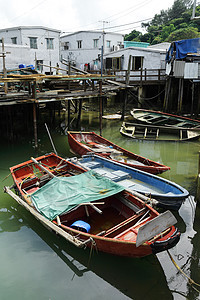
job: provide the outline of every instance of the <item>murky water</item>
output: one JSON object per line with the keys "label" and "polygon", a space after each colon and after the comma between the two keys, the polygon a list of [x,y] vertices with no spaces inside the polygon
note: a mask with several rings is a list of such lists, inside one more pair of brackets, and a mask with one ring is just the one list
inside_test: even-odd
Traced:
{"label": "murky water", "polygon": [[[25,209],[20,206],[8,195],[3,193],[3,185],[12,185],[12,179],[9,175],[9,167],[26,160],[32,156],[36,156],[53,151],[44,126],[40,125],[38,132],[39,142],[39,151],[35,152],[31,136],[24,136],[13,144],[1,143],[0,154],[0,265],[1,269],[0,276],[0,299],[53,299],[57,300],[64,299],[186,299],[200,299],[198,292],[193,289],[189,282],[175,267],[166,252],[139,259],[133,259],[114,257],[91,250],[77,249],[49,231],[36,221]],[[134,141],[121,136],[119,132],[121,121],[103,120],[103,136],[123,147],[136,153],[170,166],[172,170],[160,175],[181,185],[189,191],[193,197],[186,200],[179,211],[175,215],[178,221],[177,227],[182,231],[181,239],[178,245],[170,250],[171,255],[184,272],[196,282],[200,283],[199,261],[200,257],[200,210],[196,205],[194,198],[196,191],[196,179],[198,171],[198,163],[199,141],[189,143],[166,143],[139,141]],[[62,132],[58,122],[51,132],[57,152],[64,157],[71,156],[66,137]],[[98,117],[95,112],[91,113],[85,111],[82,118],[81,129],[99,132]]]}

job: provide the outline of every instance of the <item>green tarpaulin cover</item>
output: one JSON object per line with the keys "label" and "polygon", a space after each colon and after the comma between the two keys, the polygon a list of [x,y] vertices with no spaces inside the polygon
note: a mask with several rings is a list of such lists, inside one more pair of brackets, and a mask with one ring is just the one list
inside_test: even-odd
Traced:
{"label": "green tarpaulin cover", "polygon": [[34,205],[39,212],[48,219],[53,220],[56,216],[68,211],[74,207],[82,203],[94,201],[105,198],[115,194],[125,189],[123,187],[105,178],[91,170],[91,171],[86,172],[79,175],[68,177],[55,177],[42,187],[31,195],[31,199]]}

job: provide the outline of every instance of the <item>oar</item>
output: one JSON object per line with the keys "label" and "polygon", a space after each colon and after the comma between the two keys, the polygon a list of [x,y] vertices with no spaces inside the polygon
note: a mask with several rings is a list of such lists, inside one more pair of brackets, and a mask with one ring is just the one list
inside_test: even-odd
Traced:
{"label": "oar", "polygon": [[45,122],[45,125],[47,132],[49,136],[50,141],[54,150],[55,154],[58,155],[56,150],[52,139],[47,125]]}

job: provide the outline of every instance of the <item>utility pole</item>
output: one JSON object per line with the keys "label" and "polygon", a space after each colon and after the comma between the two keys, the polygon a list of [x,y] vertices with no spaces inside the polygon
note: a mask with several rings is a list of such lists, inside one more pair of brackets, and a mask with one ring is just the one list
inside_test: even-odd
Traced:
{"label": "utility pole", "polygon": [[[2,38],[2,51],[1,55],[2,53],[3,63],[3,74],[4,78],[7,78],[7,72],[5,62],[5,58],[7,53],[8,53],[10,52],[5,52],[4,38]],[[6,95],[7,93],[7,84],[8,83],[4,82],[4,89]]]}
{"label": "utility pole", "polygon": [[104,21],[99,21],[102,22],[103,26],[102,35],[102,40],[101,55],[101,76],[104,70],[104,63],[103,58],[105,46],[105,34],[104,27],[106,23],[110,23],[109,22],[102,20]]}
{"label": "utility pole", "polygon": [[193,6],[193,10],[191,18],[191,20],[199,20],[200,18],[200,16],[195,17],[196,4],[196,0],[194,0]]}

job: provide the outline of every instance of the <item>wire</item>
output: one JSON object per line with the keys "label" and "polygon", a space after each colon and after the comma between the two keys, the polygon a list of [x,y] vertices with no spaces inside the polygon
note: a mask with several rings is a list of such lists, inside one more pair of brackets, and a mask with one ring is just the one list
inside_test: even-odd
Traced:
{"label": "wire", "polygon": [[43,0],[41,1],[37,4],[31,8],[28,8],[30,9],[26,11],[22,14],[17,16],[10,20],[10,22],[11,22],[23,16],[28,13],[30,13],[28,14],[32,13],[32,9],[33,10],[48,0]]}

